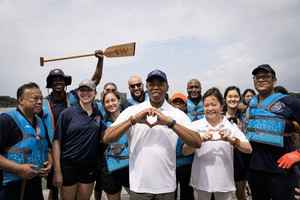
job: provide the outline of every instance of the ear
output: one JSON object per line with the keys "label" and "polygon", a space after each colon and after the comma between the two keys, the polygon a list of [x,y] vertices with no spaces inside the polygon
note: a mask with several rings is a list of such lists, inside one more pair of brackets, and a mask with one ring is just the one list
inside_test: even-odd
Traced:
{"label": "ear", "polygon": [[149,85],[148,87],[149,83],[147,81],[146,85],[146,89],[149,90]]}

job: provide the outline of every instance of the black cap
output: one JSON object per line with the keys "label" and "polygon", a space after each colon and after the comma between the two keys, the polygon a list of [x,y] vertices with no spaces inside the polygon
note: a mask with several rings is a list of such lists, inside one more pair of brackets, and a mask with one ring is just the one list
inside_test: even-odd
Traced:
{"label": "black cap", "polygon": [[147,75],[147,79],[146,80],[147,82],[155,78],[161,79],[162,80],[166,82],[169,82],[167,81],[167,77],[166,74],[162,71],[157,69],[152,71]]}
{"label": "black cap", "polygon": [[46,80],[47,84],[46,83],[46,88],[51,88],[52,86],[52,81],[54,77],[60,76],[64,78],[65,83],[66,87],[67,85],[71,85],[72,79],[72,77],[70,76],[65,75],[63,71],[60,69],[56,68],[56,69],[51,70],[48,75]]}
{"label": "black cap", "polygon": [[268,64],[263,64],[258,66],[252,71],[252,75],[256,75],[259,71],[263,71],[271,73],[273,76],[274,77],[276,77],[276,74],[272,67]]}

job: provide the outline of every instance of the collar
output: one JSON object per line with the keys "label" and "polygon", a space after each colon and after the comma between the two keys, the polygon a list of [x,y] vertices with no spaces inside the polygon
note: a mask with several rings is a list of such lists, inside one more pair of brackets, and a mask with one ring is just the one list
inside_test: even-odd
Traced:
{"label": "collar", "polygon": [[16,109],[16,111],[17,111],[26,119],[28,123],[32,125],[32,127],[36,127],[37,123],[36,114],[33,119],[33,123],[31,123],[19,108],[18,106]]}
{"label": "collar", "polygon": [[[93,101],[92,106],[93,111],[91,115],[92,116],[93,116],[97,115],[98,111],[98,107],[97,106]],[[79,102],[78,104],[74,105],[76,108],[77,109],[78,109],[80,113],[88,114],[87,113],[81,106]]]}
{"label": "collar", "polygon": [[[164,100],[164,103],[160,106],[162,107],[156,108],[161,111],[169,110],[174,107],[170,105],[167,101],[168,100]],[[146,102],[146,105],[150,107],[153,107],[150,102],[150,100],[149,98]]]}
{"label": "collar", "polygon": [[212,126],[206,119],[205,117],[205,126],[210,130],[217,131],[221,130],[225,128],[226,119],[227,118],[223,116],[223,118],[220,123],[215,126]]}

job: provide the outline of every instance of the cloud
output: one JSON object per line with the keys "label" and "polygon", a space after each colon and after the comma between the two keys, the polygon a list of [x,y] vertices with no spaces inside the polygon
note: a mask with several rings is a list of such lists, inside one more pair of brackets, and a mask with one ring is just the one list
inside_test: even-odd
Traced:
{"label": "cloud", "polygon": [[167,72],[170,80],[171,91],[178,90],[184,92],[186,81],[193,77],[198,77],[206,88],[216,85],[222,89],[229,85],[237,85],[243,88],[252,87],[251,70],[260,63],[271,63],[278,72],[279,84],[287,86],[289,90],[299,91],[297,75],[300,72],[298,68],[300,61],[298,54],[300,49],[299,28],[300,17],[298,13],[300,8],[300,3],[296,0],[279,1],[279,0],[230,2],[226,1],[184,1],[180,0],[152,1],[99,1],[93,0],[71,1],[56,1],[52,0],[40,1],[31,0],[22,2],[2,0],[0,4],[1,45],[0,54],[1,73],[0,80],[1,95],[8,95],[15,96],[15,91],[20,84],[33,80],[45,88],[45,78],[52,67],[60,66],[67,74],[73,75],[73,87],[76,87],[80,80],[91,76],[96,62],[96,58],[87,58],[49,63],[43,68],[39,67],[39,56],[51,58],[74,54],[89,53],[97,49],[103,49],[113,44],[134,41],[138,42],[136,56],[132,58],[106,59],[101,86],[107,81],[115,81],[124,92],[128,90],[126,85],[128,77],[132,74],[141,74],[144,78],[148,72],[154,68],[159,67]]}

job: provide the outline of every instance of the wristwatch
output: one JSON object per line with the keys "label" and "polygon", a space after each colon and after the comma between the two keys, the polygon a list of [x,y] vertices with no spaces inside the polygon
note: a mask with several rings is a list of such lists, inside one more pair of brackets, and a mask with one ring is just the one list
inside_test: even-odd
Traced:
{"label": "wristwatch", "polygon": [[172,121],[170,123],[169,122],[167,126],[172,129],[175,125],[176,124],[176,120],[172,119]]}

